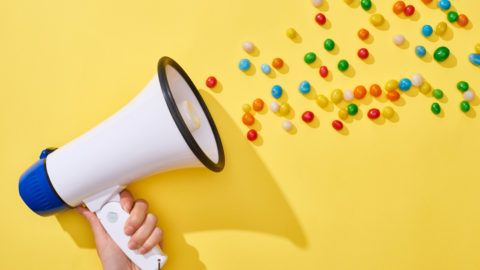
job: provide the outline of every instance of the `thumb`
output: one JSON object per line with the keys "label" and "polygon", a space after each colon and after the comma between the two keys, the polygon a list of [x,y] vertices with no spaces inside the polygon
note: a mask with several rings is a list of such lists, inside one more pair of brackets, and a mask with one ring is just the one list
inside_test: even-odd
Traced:
{"label": "thumb", "polygon": [[95,239],[99,240],[103,238],[105,236],[106,232],[96,214],[92,212],[87,208],[82,206],[77,206],[79,207],[76,207],[77,212],[83,216],[89,223],[95,238]]}

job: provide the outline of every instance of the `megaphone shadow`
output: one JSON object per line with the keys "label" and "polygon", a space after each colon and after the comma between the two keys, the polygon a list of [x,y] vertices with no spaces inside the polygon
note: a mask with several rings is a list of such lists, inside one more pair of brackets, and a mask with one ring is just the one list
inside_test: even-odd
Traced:
{"label": "megaphone shadow", "polygon": [[[165,269],[186,269],[197,270],[206,269],[204,264],[199,260],[199,251],[185,241],[185,234],[194,232],[228,230],[241,230],[252,231],[286,238],[300,248],[306,248],[307,242],[303,231],[295,215],[271,174],[245,137],[243,133],[224,109],[208,92],[200,91],[213,116],[221,137],[225,149],[226,163],[225,169],[220,173],[214,173],[204,168],[186,169],[167,172],[135,182],[128,187],[136,197],[145,198],[150,204],[150,211],[159,216],[159,225],[164,231],[164,251],[170,256]],[[57,219],[65,231],[69,233],[79,247],[95,248],[87,223],[74,211],[68,211],[57,215]]]}

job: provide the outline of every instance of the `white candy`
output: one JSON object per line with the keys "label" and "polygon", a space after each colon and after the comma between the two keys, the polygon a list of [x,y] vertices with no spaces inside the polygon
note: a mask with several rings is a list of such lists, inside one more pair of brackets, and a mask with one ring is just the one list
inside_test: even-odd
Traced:
{"label": "white candy", "polygon": [[417,87],[420,87],[423,83],[423,78],[421,74],[414,74],[411,79],[413,85]]}
{"label": "white candy", "polygon": [[252,42],[248,41],[244,42],[242,46],[245,51],[249,53],[253,52],[255,48],[254,44]]}
{"label": "white candy", "polygon": [[472,101],[475,97],[475,95],[473,91],[471,90],[467,90],[469,91],[465,91],[463,94],[465,100],[468,101]]}
{"label": "white candy", "polygon": [[292,124],[289,120],[285,120],[282,125],[283,129],[287,131],[291,129],[293,125]]}
{"label": "white candy", "polygon": [[270,105],[270,107],[271,111],[275,113],[279,111],[279,104],[275,101],[273,101]]}
{"label": "white candy", "polygon": [[312,4],[316,7],[320,7],[322,5],[323,1],[324,0],[312,0]]}
{"label": "white candy", "polygon": [[344,93],[344,100],[350,102],[348,101],[352,101],[354,98],[354,94],[352,90],[345,90]]}
{"label": "white candy", "polygon": [[405,41],[405,37],[402,35],[396,35],[395,37],[394,35],[393,42],[397,45],[402,45]]}

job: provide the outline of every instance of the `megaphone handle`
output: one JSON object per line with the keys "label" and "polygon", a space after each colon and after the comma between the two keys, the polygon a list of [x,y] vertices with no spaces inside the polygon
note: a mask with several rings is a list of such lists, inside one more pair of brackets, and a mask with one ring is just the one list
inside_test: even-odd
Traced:
{"label": "megaphone handle", "polygon": [[130,214],[123,210],[119,201],[113,201],[111,200],[104,205],[101,209],[96,212],[98,217],[106,231],[127,256],[130,260],[143,270],[158,270],[163,266],[167,259],[167,257],[158,246],[154,248],[145,254],[139,254],[137,250],[133,250],[129,249],[128,244],[130,237],[124,233],[124,226]]}

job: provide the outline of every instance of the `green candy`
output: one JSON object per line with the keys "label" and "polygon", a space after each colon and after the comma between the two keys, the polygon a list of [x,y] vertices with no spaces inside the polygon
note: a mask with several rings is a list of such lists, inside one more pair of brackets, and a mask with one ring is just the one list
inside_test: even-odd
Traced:
{"label": "green candy", "polygon": [[438,115],[441,111],[441,108],[439,104],[437,103],[433,103],[431,106],[431,110],[434,114]]}
{"label": "green candy", "polygon": [[307,53],[304,57],[304,59],[305,63],[309,64],[313,63],[316,59],[316,54],[312,52]]}
{"label": "green candy", "polygon": [[438,99],[442,99],[444,95],[443,91],[439,89],[435,89],[432,93],[435,98]]}
{"label": "green candy", "polygon": [[343,59],[339,61],[338,64],[338,69],[343,72],[344,71],[348,69],[349,67],[349,63],[345,60]]}
{"label": "green candy", "polygon": [[333,50],[335,46],[335,42],[334,41],[330,39],[326,39],[324,43],[324,48],[328,51],[329,51]]}
{"label": "green candy", "polygon": [[447,15],[447,20],[452,23],[456,22],[458,19],[458,13],[454,11],[450,11]]}
{"label": "green candy", "polygon": [[460,109],[464,112],[468,112],[470,109],[470,104],[466,101],[462,101],[460,104]]}
{"label": "green candy", "polygon": [[463,92],[467,91],[469,89],[469,85],[468,83],[464,81],[461,81],[457,83],[457,89]]}
{"label": "green candy", "polygon": [[358,112],[358,106],[355,104],[349,104],[347,108],[349,114],[352,115],[352,116],[357,114]]}
{"label": "green candy", "polygon": [[434,59],[438,62],[442,62],[446,60],[449,56],[450,54],[450,50],[448,48],[444,47],[439,47],[439,48],[435,50],[434,55]]}
{"label": "green candy", "polygon": [[371,0],[361,0],[361,5],[363,9],[367,11],[371,9],[372,5],[372,4]]}

